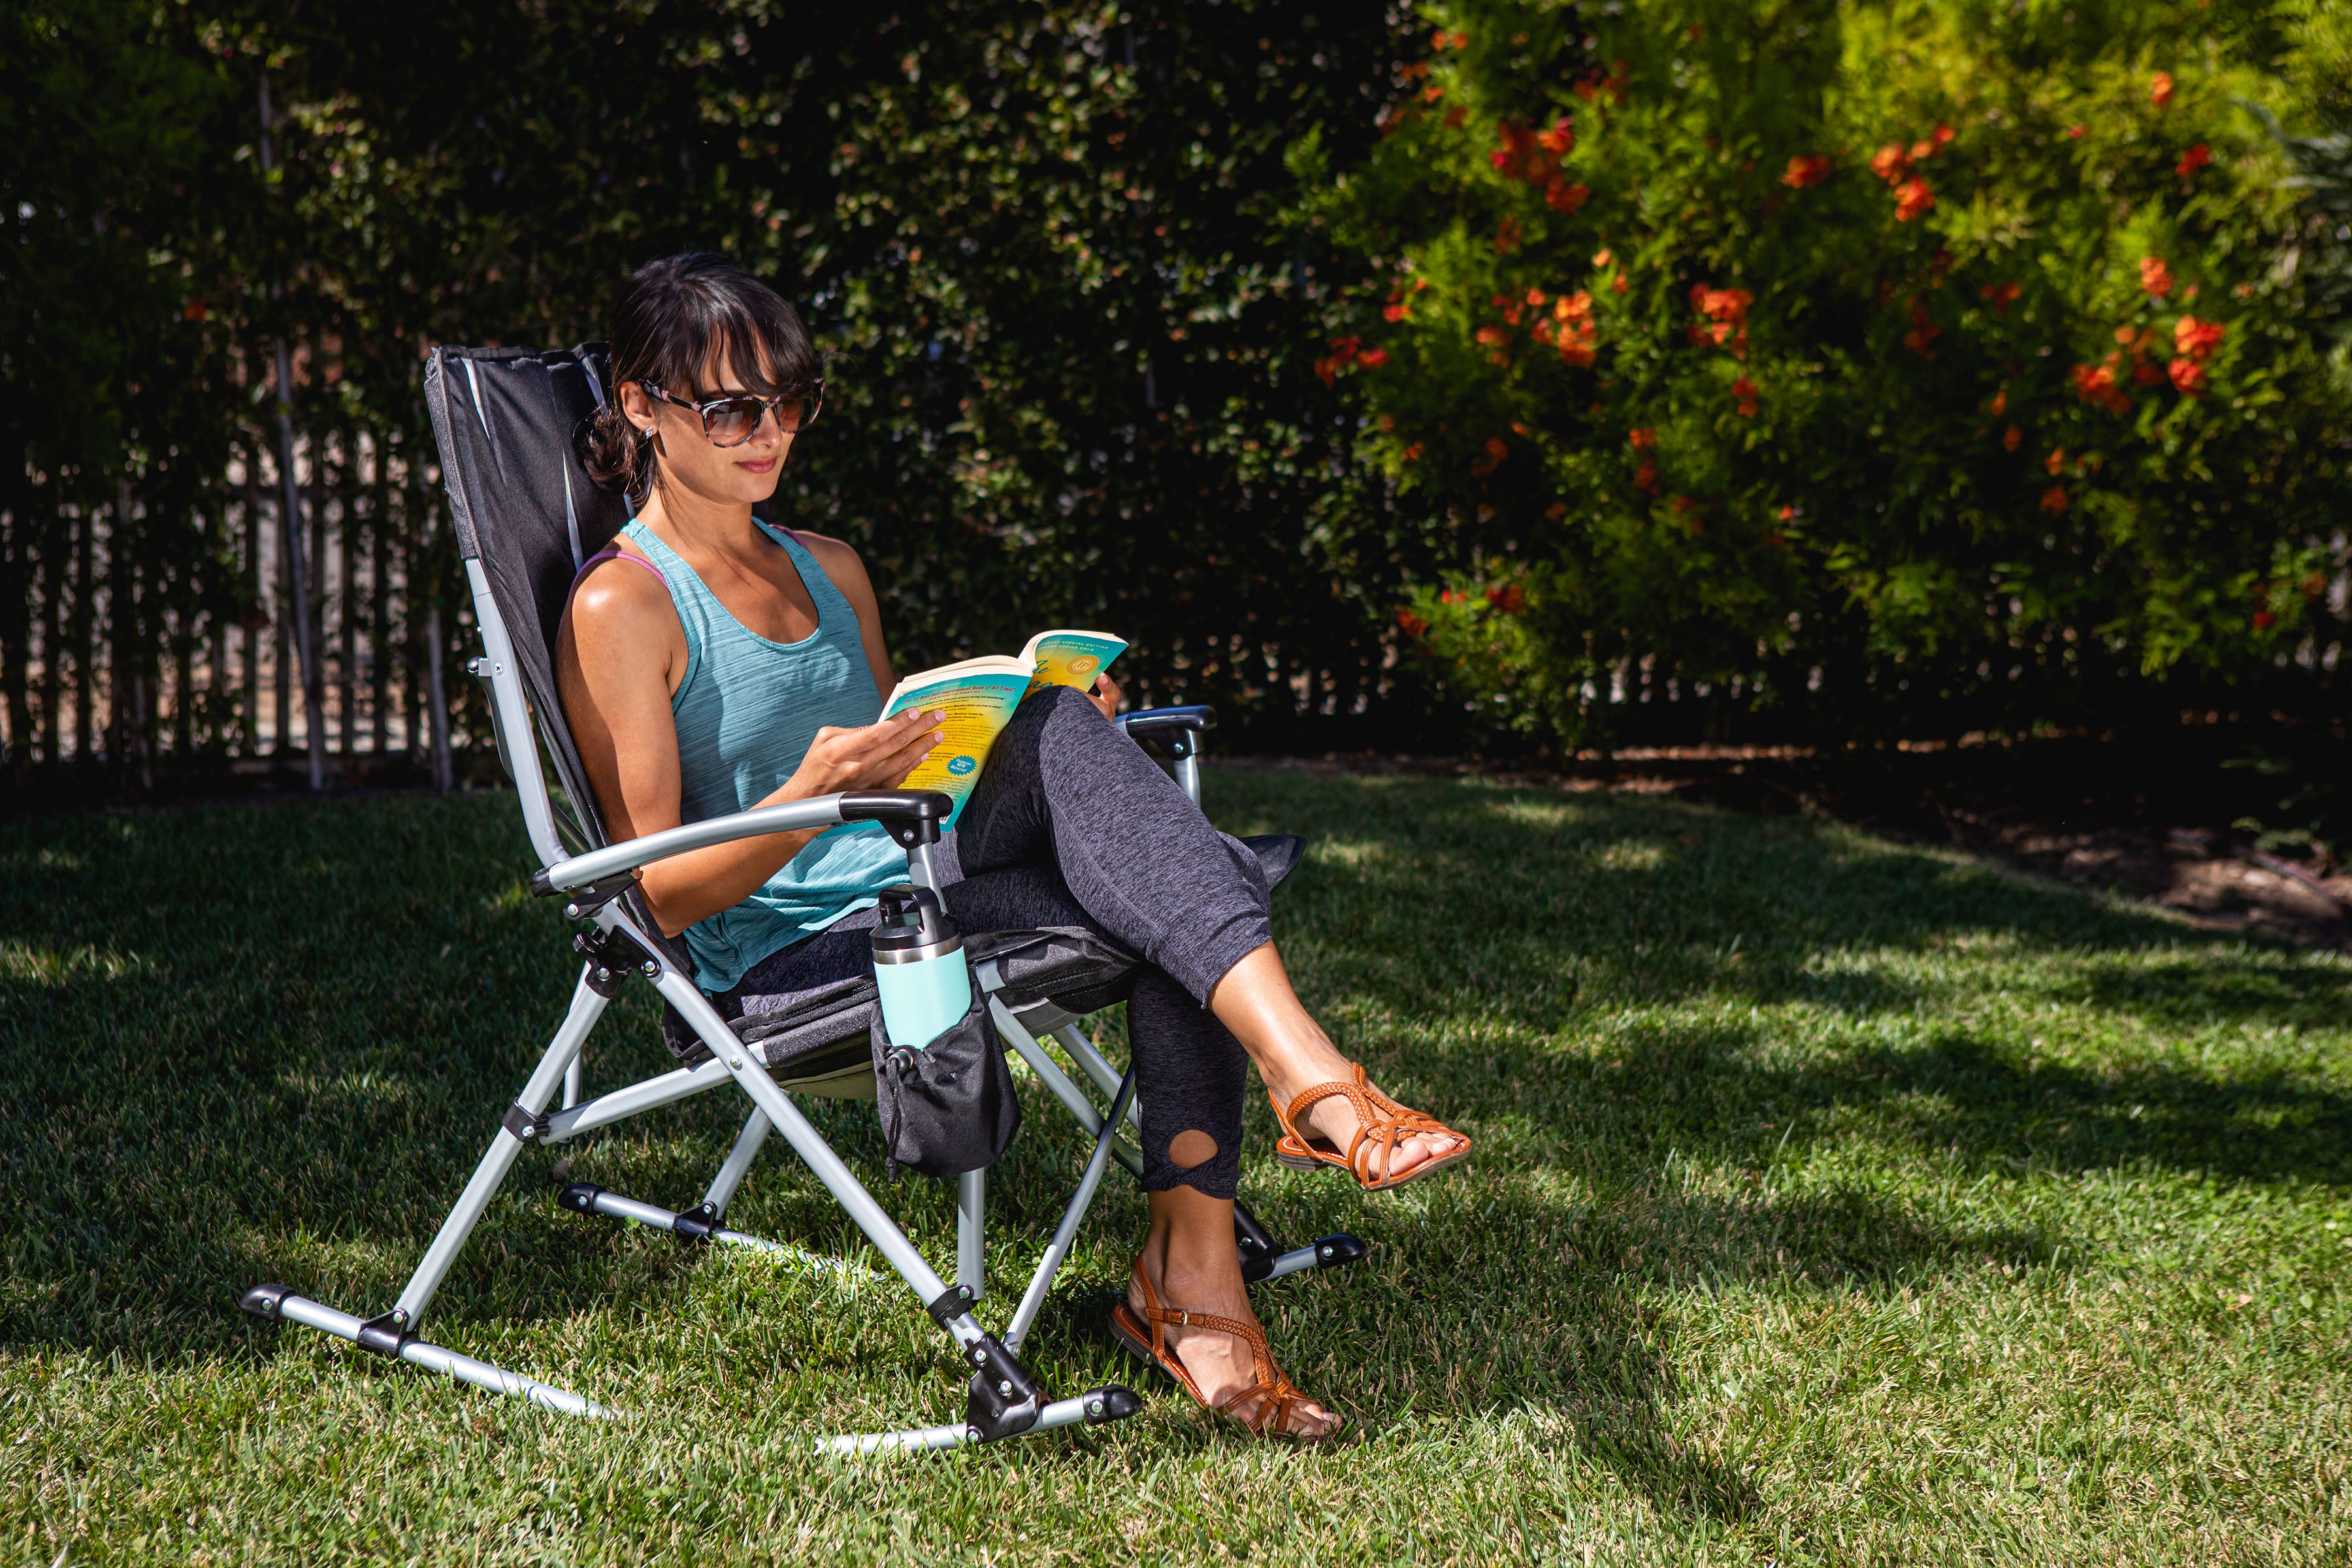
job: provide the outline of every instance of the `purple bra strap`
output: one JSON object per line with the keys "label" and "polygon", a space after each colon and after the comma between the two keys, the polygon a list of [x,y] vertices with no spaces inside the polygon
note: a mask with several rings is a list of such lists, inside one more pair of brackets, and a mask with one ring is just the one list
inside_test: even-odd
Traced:
{"label": "purple bra strap", "polygon": [[667,577],[656,564],[645,557],[609,547],[584,561],[576,574],[572,585],[574,590],[588,572],[604,561],[616,558],[631,562],[652,573],[667,587]]}

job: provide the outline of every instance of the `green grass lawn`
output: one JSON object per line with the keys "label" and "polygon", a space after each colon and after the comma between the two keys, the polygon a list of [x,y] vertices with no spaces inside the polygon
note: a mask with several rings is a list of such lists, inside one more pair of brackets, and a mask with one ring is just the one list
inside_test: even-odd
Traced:
{"label": "green grass lawn", "polygon": [[[387,1306],[560,1016],[572,978],[562,922],[521,887],[524,848],[510,797],[401,798],[14,822],[0,837],[0,1560],[11,1562],[1041,1562],[2340,1563],[2351,1558],[2352,960],[2209,936],[2169,919],[1817,824],[1475,783],[1213,772],[1213,812],[1228,829],[1308,831],[1314,854],[1278,900],[1277,933],[1308,1004],[1391,1090],[1478,1135],[1468,1169],[1384,1197],[1273,1165],[1261,1097],[1243,1194],[1291,1239],[1352,1229],[1373,1249],[1351,1273],[1263,1286],[1258,1305],[1296,1381],[1351,1416],[1351,1439],[1317,1451],[1263,1445],[1199,1412],[1118,1350],[1102,1321],[1143,1226],[1140,1199],[1116,1171],[1031,1343],[1030,1362],[1058,1393],[1119,1379],[1148,1395],[1134,1421],[941,1458],[838,1461],[808,1453],[813,1435],[959,1417],[961,1384],[939,1336],[894,1280],[850,1286],[559,1211],[554,1152],[527,1154],[434,1307],[431,1337],[634,1412],[613,1426],[575,1423],[241,1316],[237,1293],[270,1278],[363,1315]],[[572,1152],[570,1174],[680,1207],[698,1197],[741,1115],[729,1090],[605,1133]],[[998,1322],[1076,1176],[1081,1141],[1043,1101],[996,1180]],[[746,1229],[871,1257],[777,1139],[730,1216]],[[884,1186],[868,1107],[834,1104],[814,1114],[945,1272],[953,1251],[950,1192],[917,1178]],[[590,1044],[592,1089],[666,1063],[641,984]]]}

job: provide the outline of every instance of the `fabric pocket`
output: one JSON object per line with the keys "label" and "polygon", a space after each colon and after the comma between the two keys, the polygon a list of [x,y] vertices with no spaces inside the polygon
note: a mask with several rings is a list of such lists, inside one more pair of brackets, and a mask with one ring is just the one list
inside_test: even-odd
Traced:
{"label": "fabric pocket", "polygon": [[989,1016],[986,999],[975,985],[973,1005],[961,1020],[919,1049],[891,1045],[877,1010],[871,1036],[878,1113],[886,1152],[893,1175],[900,1165],[931,1177],[950,1177],[985,1168],[1009,1146],[1020,1125],[1021,1110],[1001,1041]]}

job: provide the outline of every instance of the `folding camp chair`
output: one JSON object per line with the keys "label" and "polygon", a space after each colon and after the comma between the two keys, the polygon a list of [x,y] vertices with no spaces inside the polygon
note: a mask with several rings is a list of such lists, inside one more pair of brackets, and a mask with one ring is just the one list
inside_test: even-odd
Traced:
{"label": "folding camp chair", "polygon": [[[585,927],[573,941],[583,959],[567,1016],[501,1122],[464,1191],[391,1310],[363,1320],[268,1283],[244,1295],[246,1311],[335,1334],[369,1351],[573,1415],[608,1415],[593,1400],[419,1339],[421,1318],[491,1199],[526,1149],[566,1141],[731,1082],[752,1102],[741,1133],[698,1205],[676,1211],[576,1182],[558,1200],[578,1213],[637,1221],[684,1239],[810,1255],[726,1226],[723,1216],[770,1133],[778,1131],[953,1342],[973,1374],[961,1423],[826,1440],[835,1449],[940,1448],[1126,1416],[1140,1406],[1133,1393],[1113,1384],[1055,1400],[1021,1363],[1018,1353],[1111,1161],[1142,1170],[1120,1129],[1135,1117],[1135,1086],[1075,1027],[1078,1017],[1124,998],[1139,961],[1086,930],[1003,931],[968,935],[966,952],[998,1032],[1095,1142],[1076,1189],[1002,1335],[984,1330],[973,1312],[984,1295],[986,1172],[959,1178],[956,1284],[944,1281],[794,1104],[793,1095],[873,1099],[869,1036],[879,1016],[871,976],[807,992],[782,1009],[728,1021],[696,986],[684,945],[662,935],[635,888],[639,868],[667,857],[742,837],[853,822],[881,822],[907,852],[910,882],[937,888],[932,853],[950,809],[947,796],[917,791],[843,794],[747,811],[611,844],[555,695],[551,647],[575,572],[627,521],[625,500],[597,490],[577,460],[574,432],[605,397],[606,363],[598,344],[563,353],[437,349],[425,370],[426,396],[484,650],[468,667],[485,685],[496,737],[540,862],[530,885]],[[671,1072],[586,1099],[584,1041],[632,973],[650,981],[666,1003],[664,1037],[680,1061]],[[1286,1250],[1237,1206],[1237,1244],[1249,1281],[1354,1261],[1364,1248],[1348,1235]],[[1206,707],[1133,713],[1122,721],[1129,735],[1156,751],[1197,805],[1199,735],[1213,720]],[[1273,881],[1297,862],[1297,839],[1252,840]],[[1045,1047],[1050,1039],[1077,1070],[1074,1078]]]}

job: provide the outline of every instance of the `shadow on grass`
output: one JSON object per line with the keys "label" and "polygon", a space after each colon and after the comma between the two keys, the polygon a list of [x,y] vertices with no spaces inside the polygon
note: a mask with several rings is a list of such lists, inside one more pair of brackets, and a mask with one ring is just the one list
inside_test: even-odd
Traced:
{"label": "shadow on grass", "polygon": [[[1320,829],[1314,861],[1284,890],[1277,932],[1307,994],[1402,1097],[1501,1136],[1470,1173],[1383,1201],[1253,1163],[1248,1194],[1292,1237],[1355,1228],[1379,1249],[1355,1278],[1297,1280],[1264,1294],[1286,1370],[1378,1426],[1420,1413],[1547,1412],[1661,1507],[1739,1520],[1755,1509],[1737,1456],[1695,1450],[1674,1436],[1673,1292],[1772,1280],[1874,1290],[1989,1265],[2048,1266],[2065,1237],[1965,1226],[1858,1190],[1789,1192],[1773,1174],[1826,1136],[1868,1135],[1978,1166],[2091,1170],[2135,1161],[2239,1180],[2352,1180],[2352,1104],[2288,1060],[2074,1062],[1937,1020],[1995,964],[2020,994],[2150,1026],[2339,1028],[2352,1007],[2352,967],[2210,937],[2155,918],[1802,822],[1745,820],[1670,805],[1437,782],[1214,777],[1223,826]],[[510,797],[54,818],[0,826],[0,1343],[150,1355],[249,1356],[264,1342],[232,1304],[246,1285],[274,1277],[362,1312],[389,1304],[562,1013],[573,972],[560,923],[522,892]],[[691,1261],[554,1209],[546,1155],[527,1156],[435,1305],[442,1321],[530,1320],[669,1291]],[[724,1090],[595,1142],[578,1171],[659,1201],[692,1202],[740,1123],[740,1099]],[[1077,1139],[1042,1114],[993,1187],[1013,1257],[1032,1256],[1066,1197]],[[1136,1374],[1101,1340],[1096,1296],[1056,1294],[1034,1343],[1056,1381]],[[762,1228],[824,1250],[853,1246],[849,1226],[795,1166],[756,1185]],[[641,987],[591,1042],[592,1082],[608,1086],[665,1067]],[[1853,1023],[1896,1016],[1910,1033],[1792,1050],[1739,1014],[1788,1002]],[[912,1181],[880,1194],[934,1251],[952,1223],[947,1189]],[[819,1115],[845,1157],[873,1166],[870,1113],[845,1106]],[[1141,1205],[1118,1192],[1089,1230],[1139,1235]]]}

